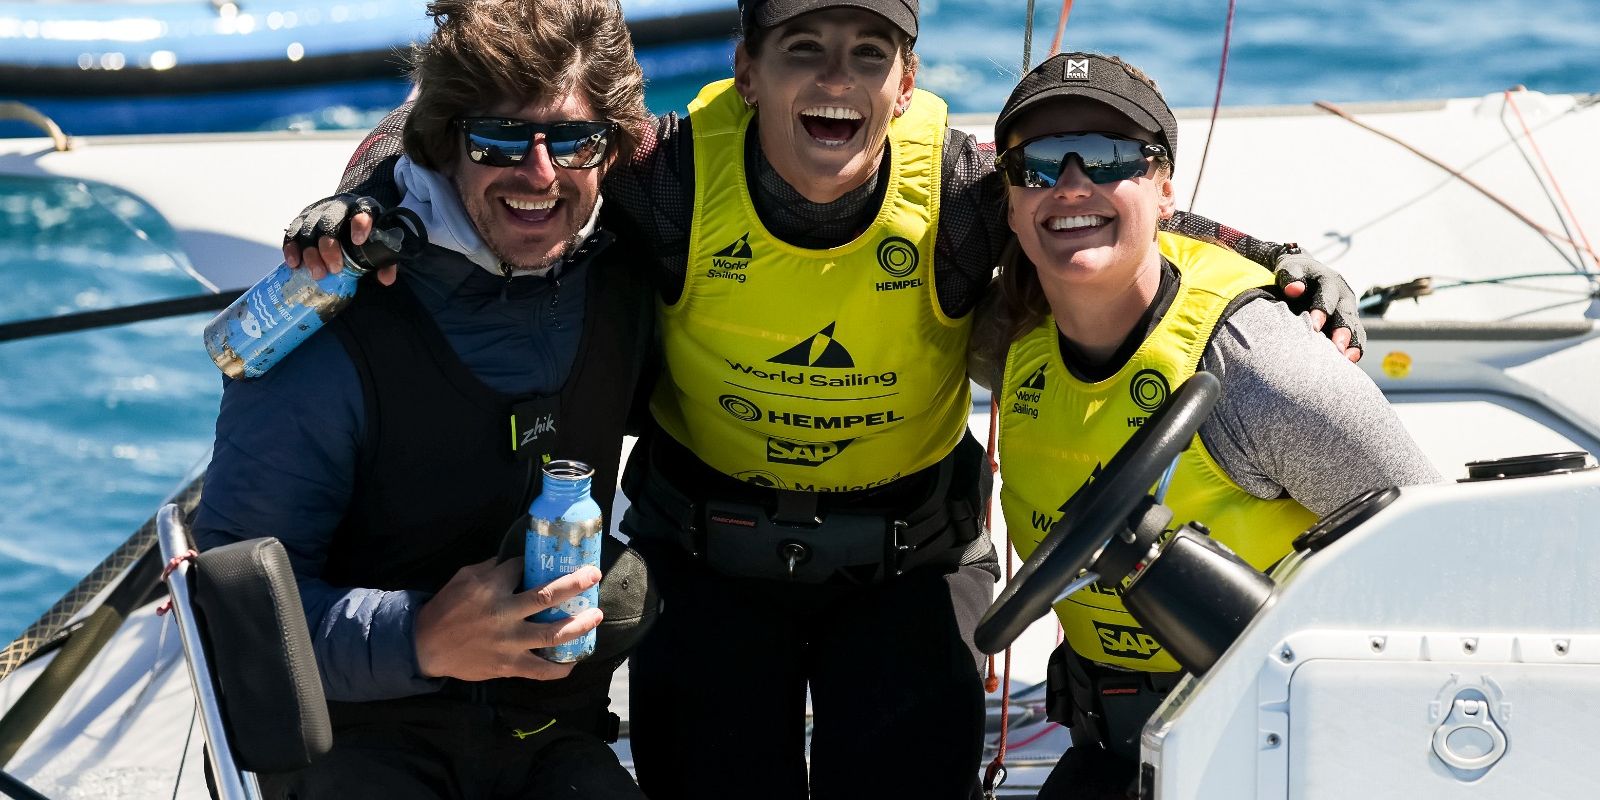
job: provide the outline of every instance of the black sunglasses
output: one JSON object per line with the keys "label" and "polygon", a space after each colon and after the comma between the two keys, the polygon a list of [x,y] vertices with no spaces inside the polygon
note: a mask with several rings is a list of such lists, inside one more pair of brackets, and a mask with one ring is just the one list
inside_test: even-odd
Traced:
{"label": "black sunglasses", "polygon": [[1095,184],[1107,184],[1143,176],[1148,172],[1149,158],[1168,154],[1167,147],[1113,134],[1097,133],[1051,134],[1030,139],[1007,149],[997,157],[996,165],[1003,173],[1009,185],[1024,188],[1049,188],[1055,186],[1070,157],[1077,156],[1087,177]]}
{"label": "black sunglasses", "polygon": [[468,156],[474,163],[496,167],[514,167],[520,165],[532,150],[535,136],[542,133],[550,159],[557,166],[569,169],[586,169],[598,166],[605,156],[614,124],[608,121],[569,121],[542,123],[499,117],[465,117],[456,120],[464,135]]}

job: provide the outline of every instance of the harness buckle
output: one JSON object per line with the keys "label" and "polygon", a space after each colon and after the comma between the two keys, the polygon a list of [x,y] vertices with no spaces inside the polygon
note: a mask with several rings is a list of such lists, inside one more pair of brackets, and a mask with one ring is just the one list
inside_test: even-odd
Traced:
{"label": "harness buckle", "polygon": [[780,553],[787,561],[789,579],[794,580],[796,565],[810,559],[810,553],[807,547],[800,542],[791,540],[782,544],[780,548]]}
{"label": "harness buckle", "polygon": [[894,518],[891,522],[891,544],[892,550],[891,557],[894,574],[898,576],[904,573],[902,565],[906,556],[913,551],[915,547],[905,542],[905,535],[910,525],[904,520]]}

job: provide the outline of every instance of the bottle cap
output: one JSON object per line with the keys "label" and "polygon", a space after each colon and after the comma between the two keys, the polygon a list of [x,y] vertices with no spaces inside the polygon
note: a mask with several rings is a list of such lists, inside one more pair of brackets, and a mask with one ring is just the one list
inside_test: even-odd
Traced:
{"label": "bottle cap", "polygon": [[408,208],[396,207],[385,212],[377,217],[372,232],[363,245],[349,245],[346,249],[346,254],[355,265],[364,271],[369,271],[392,265],[403,259],[408,259],[417,256],[427,244],[426,229],[419,216]]}

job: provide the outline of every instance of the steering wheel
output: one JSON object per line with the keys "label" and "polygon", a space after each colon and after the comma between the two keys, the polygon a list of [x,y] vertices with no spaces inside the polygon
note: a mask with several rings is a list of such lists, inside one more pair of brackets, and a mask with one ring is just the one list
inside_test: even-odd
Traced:
{"label": "steering wheel", "polygon": [[1009,646],[1032,622],[1047,613],[1062,591],[1088,567],[1122,526],[1174,458],[1186,448],[1220,397],[1220,383],[1212,374],[1196,371],[1145,423],[1106,464],[1099,475],[1071,505],[986,612],[975,630],[975,643],[984,653],[995,654]]}

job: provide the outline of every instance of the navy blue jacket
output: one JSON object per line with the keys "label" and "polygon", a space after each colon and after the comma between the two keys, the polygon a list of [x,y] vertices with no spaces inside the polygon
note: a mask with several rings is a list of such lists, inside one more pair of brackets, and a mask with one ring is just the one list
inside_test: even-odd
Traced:
{"label": "navy blue jacket", "polygon": [[[332,586],[320,579],[333,533],[349,509],[361,445],[366,439],[363,396],[358,371],[333,330],[324,327],[258,380],[228,382],[223,393],[214,449],[194,530],[202,549],[262,535],[282,540],[295,569],[328,699],[339,701],[375,700],[430,692],[442,683],[419,675],[413,636],[413,613],[428,597],[427,593]],[[582,329],[586,263],[569,264],[557,277],[522,276],[507,282],[453,253],[431,249],[435,256],[407,265],[407,282],[466,367],[486,385],[504,394],[548,393],[559,389],[571,369]]]}

